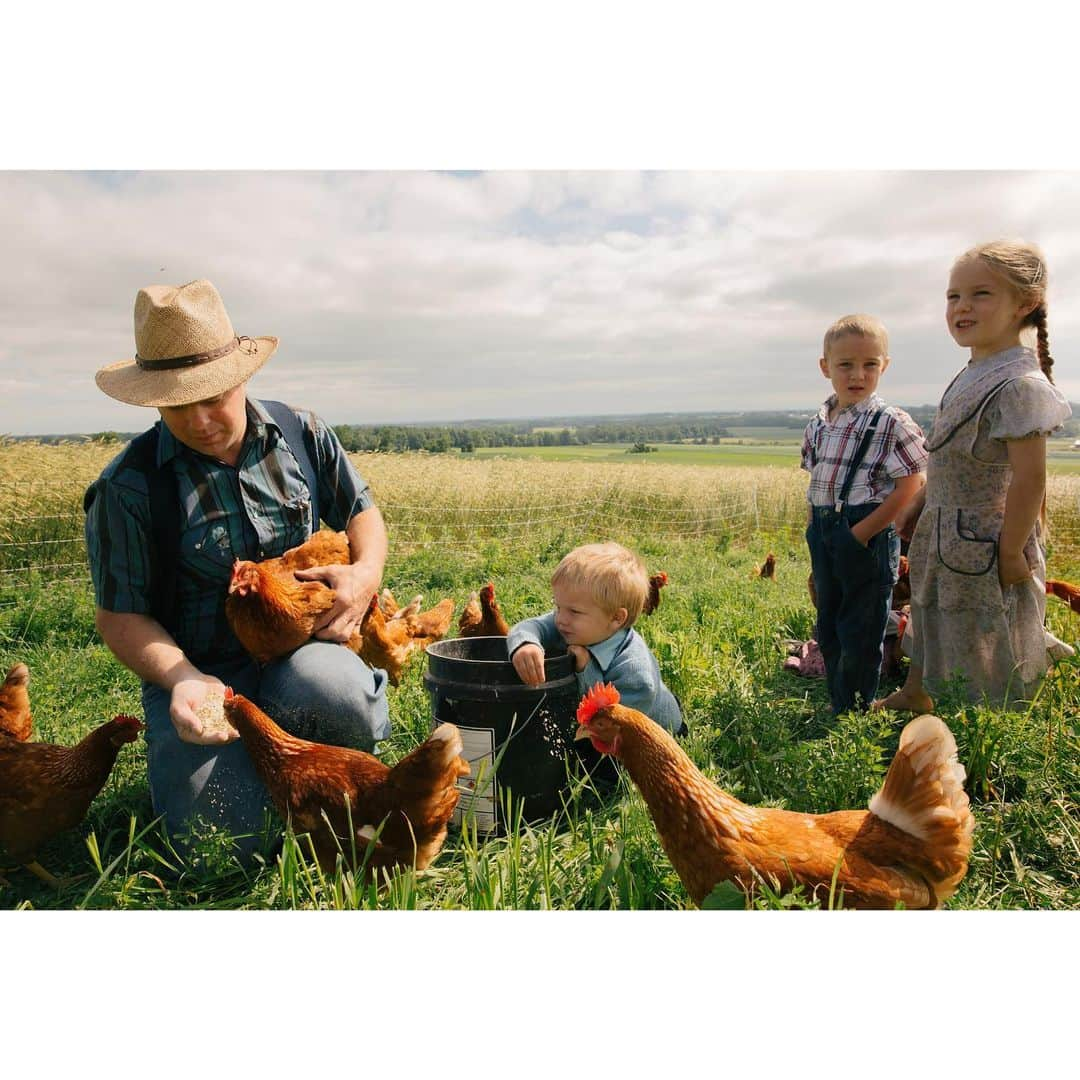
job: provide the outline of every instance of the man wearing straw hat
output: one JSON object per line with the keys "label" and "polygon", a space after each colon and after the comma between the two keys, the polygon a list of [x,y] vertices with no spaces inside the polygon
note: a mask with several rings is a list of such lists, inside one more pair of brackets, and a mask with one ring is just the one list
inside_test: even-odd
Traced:
{"label": "man wearing straw hat", "polygon": [[[150,791],[155,813],[164,815],[167,830],[181,841],[199,819],[237,836],[243,856],[257,850],[270,799],[235,732],[205,728],[198,714],[206,696],[227,684],[258,703],[284,727],[300,737],[370,750],[390,733],[384,674],[341,645],[359,625],[370,598],[379,588],[387,551],[387,534],[380,512],[332,430],[311,413],[247,397],[246,384],[278,348],[277,337],[238,337],[213,284],[199,279],[182,286],[152,285],[138,291],[134,313],[136,357],[99,369],[95,381],[106,394],[126,403],[157,408],[161,420],[110,463],[86,494],[86,533],[100,635],[116,657],[142,679]],[[224,602],[234,560],[272,558],[307,538],[321,520],[348,533],[353,563],[301,572],[334,588],[337,601],[313,639],[293,653],[261,668],[247,656],[224,618]]]}

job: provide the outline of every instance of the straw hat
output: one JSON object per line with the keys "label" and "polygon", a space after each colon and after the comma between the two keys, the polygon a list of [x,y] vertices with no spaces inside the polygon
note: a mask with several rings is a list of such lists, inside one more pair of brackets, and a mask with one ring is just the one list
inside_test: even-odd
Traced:
{"label": "straw hat", "polygon": [[237,337],[216,287],[203,278],[181,286],[151,285],[139,290],[133,311],[137,357],[101,367],[94,378],[101,391],[125,403],[147,406],[180,406],[217,396],[247,380],[273,355],[278,343],[277,337]]}

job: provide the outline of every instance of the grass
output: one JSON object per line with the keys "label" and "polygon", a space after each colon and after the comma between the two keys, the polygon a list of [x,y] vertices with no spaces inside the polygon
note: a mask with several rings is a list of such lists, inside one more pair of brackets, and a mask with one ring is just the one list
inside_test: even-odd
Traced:
{"label": "grass", "polygon": [[[805,587],[808,561],[798,522],[803,479],[796,470],[646,468],[601,462],[588,469],[559,463],[380,455],[358,459],[391,523],[391,556],[385,579],[399,595],[452,596],[459,602],[490,578],[511,621],[544,609],[549,599],[548,576],[560,556],[577,542],[609,536],[639,549],[651,570],[664,569],[672,579],[658,611],[639,623],[692,726],[684,747],[705,773],[743,801],[813,813],[866,805],[896,747],[900,723],[877,716],[828,717],[824,684],[782,672],[783,639],[810,637],[813,618]],[[115,909],[683,909],[691,904],[661,849],[646,808],[630,783],[604,798],[579,781],[569,788],[563,813],[486,841],[468,829],[454,833],[431,869],[397,874],[383,890],[367,886],[348,869],[325,875],[313,865],[304,838],[286,834],[279,854],[245,870],[231,857],[231,837],[210,832],[185,859],[169,846],[151,813],[141,743],[123,749],[108,783],[81,826],[57,837],[40,854],[53,873],[80,878],[56,892],[19,869],[0,890],[0,907]],[[1035,703],[1023,713],[981,709],[946,694],[938,709],[956,736],[977,822],[971,868],[951,907],[1068,909],[1080,905],[1080,726],[1080,661],[1058,665]],[[92,599],[84,577],[50,578],[46,571],[0,574],[0,666],[23,660],[30,666],[37,738],[70,744],[115,713],[139,711],[138,682],[96,638]],[[383,748],[392,763],[428,734],[431,714],[418,661],[389,695],[394,732]],[[1079,482],[1064,476],[1051,491],[1056,524],[1051,572],[1075,580],[1080,565],[1064,510]],[[711,905],[771,908],[830,906],[830,897],[776,896],[764,884],[748,898],[720,890]],[[64,459],[64,484],[74,492],[101,467],[93,449]],[[1059,637],[1075,642],[1078,616],[1051,600],[1050,626]],[[769,549],[777,555],[777,581],[760,581],[751,573]],[[0,450],[0,477],[12,466]]]}

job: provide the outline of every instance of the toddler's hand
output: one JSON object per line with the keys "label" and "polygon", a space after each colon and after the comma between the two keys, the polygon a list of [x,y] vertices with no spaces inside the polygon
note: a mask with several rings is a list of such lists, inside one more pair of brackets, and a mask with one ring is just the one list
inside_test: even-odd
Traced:
{"label": "toddler's hand", "polygon": [[567,653],[573,658],[576,672],[583,671],[588,662],[589,656],[588,649],[579,645],[567,645]]}
{"label": "toddler's hand", "polygon": [[524,683],[534,686],[545,682],[544,650],[539,646],[533,643],[528,643],[518,648],[513,654],[512,661],[515,670]]}

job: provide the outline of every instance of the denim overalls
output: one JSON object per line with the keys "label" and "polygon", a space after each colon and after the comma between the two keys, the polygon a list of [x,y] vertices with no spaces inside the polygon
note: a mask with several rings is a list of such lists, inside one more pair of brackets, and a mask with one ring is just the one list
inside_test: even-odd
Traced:
{"label": "denim overalls", "polygon": [[825,662],[826,674],[834,715],[859,707],[868,708],[876,695],[881,667],[883,641],[899,566],[900,540],[892,524],[874,536],[866,547],[853,537],[849,528],[882,505],[878,502],[850,506],[845,502],[856,471],[868,447],[880,414],[873,417],[850,465],[835,506],[811,506],[811,520],[806,532],[817,597],[817,639]]}

